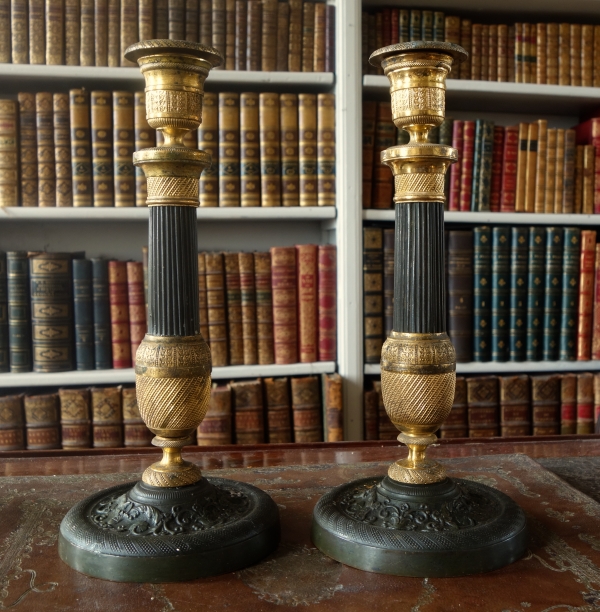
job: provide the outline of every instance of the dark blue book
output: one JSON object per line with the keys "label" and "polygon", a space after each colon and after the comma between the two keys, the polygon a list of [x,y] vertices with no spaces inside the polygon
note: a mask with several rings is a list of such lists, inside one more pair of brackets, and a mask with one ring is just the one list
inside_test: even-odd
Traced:
{"label": "dark blue book", "polygon": [[112,355],[110,311],[109,293],[108,270],[108,260],[99,259],[92,259],[92,276],[94,347],[95,365],[95,369],[111,369],[113,365]]}
{"label": "dark blue book", "polygon": [[28,254],[24,251],[13,251],[7,253],[8,295],[8,315],[10,371],[14,373],[27,372],[31,371],[33,366],[31,336],[31,322]]}
{"label": "dark blue book", "polygon": [[511,228],[507,226],[494,227],[492,233],[492,297],[491,301],[492,309],[491,325],[492,329],[492,361],[502,362],[507,361],[509,356],[510,290],[510,276]]}
{"label": "dark blue book", "polygon": [[526,360],[527,318],[528,264],[528,228],[520,226],[511,227],[510,279],[510,284],[509,355],[510,361],[522,361]]}
{"label": "dark blue book", "polygon": [[563,227],[546,227],[545,285],[544,314],[543,360],[557,360],[559,355],[559,341],[560,337],[562,281],[563,233]]}
{"label": "dark blue book", "polygon": [[73,288],[75,335],[75,354],[77,370],[95,370],[94,323],[94,309],[92,287],[92,262],[87,259],[74,259],[72,264],[73,268]]}
{"label": "dark blue book", "polygon": [[578,314],[580,263],[581,233],[580,228],[568,227],[564,229],[564,240],[562,270],[562,285],[559,360],[577,360],[577,330]]}
{"label": "dark blue book", "polygon": [[490,361],[491,357],[491,264],[492,244],[490,227],[484,226],[474,227],[473,234],[473,313],[474,317],[473,328],[473,361]]}
{"label": "dark blue book", "polygon": [[543,350],[543,336],[545,272],[545,229],[541,227],[529,227],[529,234],[527,300],[527,343],[526,356],[528,361],[538,361],[542,359]]}
{"label": "dark blue book", "polygon": [[8,319],[8,298],[7,275],[7,262],[6,253],[0,251],[0,372],[9,372],[9,342]]}

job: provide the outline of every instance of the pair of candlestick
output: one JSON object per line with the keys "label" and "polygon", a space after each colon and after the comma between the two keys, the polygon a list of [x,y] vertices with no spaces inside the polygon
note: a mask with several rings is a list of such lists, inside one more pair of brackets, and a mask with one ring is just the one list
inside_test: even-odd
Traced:
{"label": "pair of candlestick", "polygon": [[[200,125],[205,80],[211,68],[223,62],[217,51],[195,43],[154,39],[128,47],[126,58],[138,62],[146,81],[146,110],[149,124],[164,134],[164,145],[134,153],[134,164],[142,168],[147,178],[147,203],[150,208],[148,332],[136,355],[136,385],[140,414],[154,435],[153,444],[163,449],[163,459],[147,468],[140,482],[120,485],[94,495],[73,507],[60,525],[59,556],[75,569],[93,576],[117,581],[160,582],[184,580],[236,570],[259,561],[279,545],[279,518],[276,505],[268,495],[253,486],[228,480],[203,477],[197,465],[182,460],[181,451],[207,412],[210,394],[211,353],[199,330],[196,213],[200,172],[210,164],[210,155],[183,145],[184,134]],[[515,560],[525,551],[527,532],[523,511],[505,495],[475,482],[448,478],[441,464],[425,458],[425,452],[452,407],[455,382],[455,353],[445,330],[443,202],[445,171],[456,159],[456,149],[426,142],[429,130],[442,122],[445,112],[445,80],[453,64],[466,58],[464,49],[449,43],[423,42],[392,45],[374,52],[370,61],[381,66],[391,82],[392,112],[396,126],[410,132],[410,144],[384,150],[381,160],[391,168],[395,178],[396,223],[394,328],[382,351],[382,391],[386,410],[409,449],[408,457],[391,465],[387,476],[343,484],[320,499],[314,511],[312,537],[316,546],[335,559],[360,569],[400,575],[427,576],[462,575],[495,569]]]}

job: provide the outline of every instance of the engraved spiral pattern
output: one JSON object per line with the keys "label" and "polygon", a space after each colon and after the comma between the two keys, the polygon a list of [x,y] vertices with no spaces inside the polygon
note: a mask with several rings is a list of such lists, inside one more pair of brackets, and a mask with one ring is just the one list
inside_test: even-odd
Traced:
{"label": "engraved spiral pattern", "polygon": [[411,197],[415,200],[420,197],[426,196],[428,200],[436,200],[441,202],[445,202],[445,195],[444,191],[445,183],[445,173],[427,174],[419,173],[398,174],[394,177],[395,187],[395,193],[397,197],[401,196],[405,198]]}
{"label": "engraved spiral pattern", "polygon": [[157,470],[152,466],[148,467],[144,472],[142,476],[142,481],[149,485],[159,487],[180,487],[190,485],[199,481],[202,476],[201,469],[191,463],[186,465],[190,468],[183,471],[176,471],[162,472]]}
{"label": "engraved spiral pattern", "polygon": [[197,205],[199,200],[199,182],[197,178],[193,177],[187,177],[165,176],[157,177],[149,176],[147,179],[147,189],[148,205],[152,204],[151,199],[158,198],[162,201],[166,199],[171,199],[176,200],[181,199],[194,201],[194,205]]}
{"label": "engraved spiral pattern", "polygon": [[418,469],[412,469],[402,464],[402,461],[398,461],[392,464],[388,470],[388,476],[395,481],[410,484],[430,484],[443,481],[446,477],[446,473],[445,469],[440,463],[433,461],[425,460],[419,464]]}

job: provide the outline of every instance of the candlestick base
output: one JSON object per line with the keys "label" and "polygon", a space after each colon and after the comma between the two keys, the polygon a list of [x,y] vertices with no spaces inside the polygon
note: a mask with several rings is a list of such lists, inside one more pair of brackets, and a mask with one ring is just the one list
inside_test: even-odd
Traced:
{"label": "candlestick base", "polygon": [[266,493],[248,484],[217,478],[203,478],[197,483],[189,486],[168,488],[151,486],[142,482],[122,484],[97,493],[78,503],[67,514],[60,525],[59,554],[62,560],[78,571],[94,577],[121,582],[146,582],[155,583],[184,581],[234,571],[253,564],[275,550],[279,541],[279,518],[276,504]]}
{"label": "candlestick base", "polygon": [[528,541],[526,518],[521,508],[506,495],[485,485],[467,480],[447,478],[439,483],[424,485],[398,483],[386,476],[358,480],[339,486],[321,498],[314,509],[312,532],[312,541],[326,555],[349,566],[372,572],[414,577],[449,577],[488,572],[512,563],[525,553]]}

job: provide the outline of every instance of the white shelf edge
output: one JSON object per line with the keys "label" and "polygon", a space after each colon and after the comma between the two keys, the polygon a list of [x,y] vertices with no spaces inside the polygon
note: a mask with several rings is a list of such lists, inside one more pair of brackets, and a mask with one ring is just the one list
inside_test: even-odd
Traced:
{"label": "white shelf edge", "polygon": [[[6,373],[0,374],[0,388],[17,387],[47,387],[75,385],[127,384],[135,382],[134,368],[116,369],[60,372],[52,373]],[[331,360],[326,362],[300,363],[281,365],[260,365],[213,367],[212,376],[214,380],[279,376],[311,375],[325,373],[335,373],[337,364]]]}

